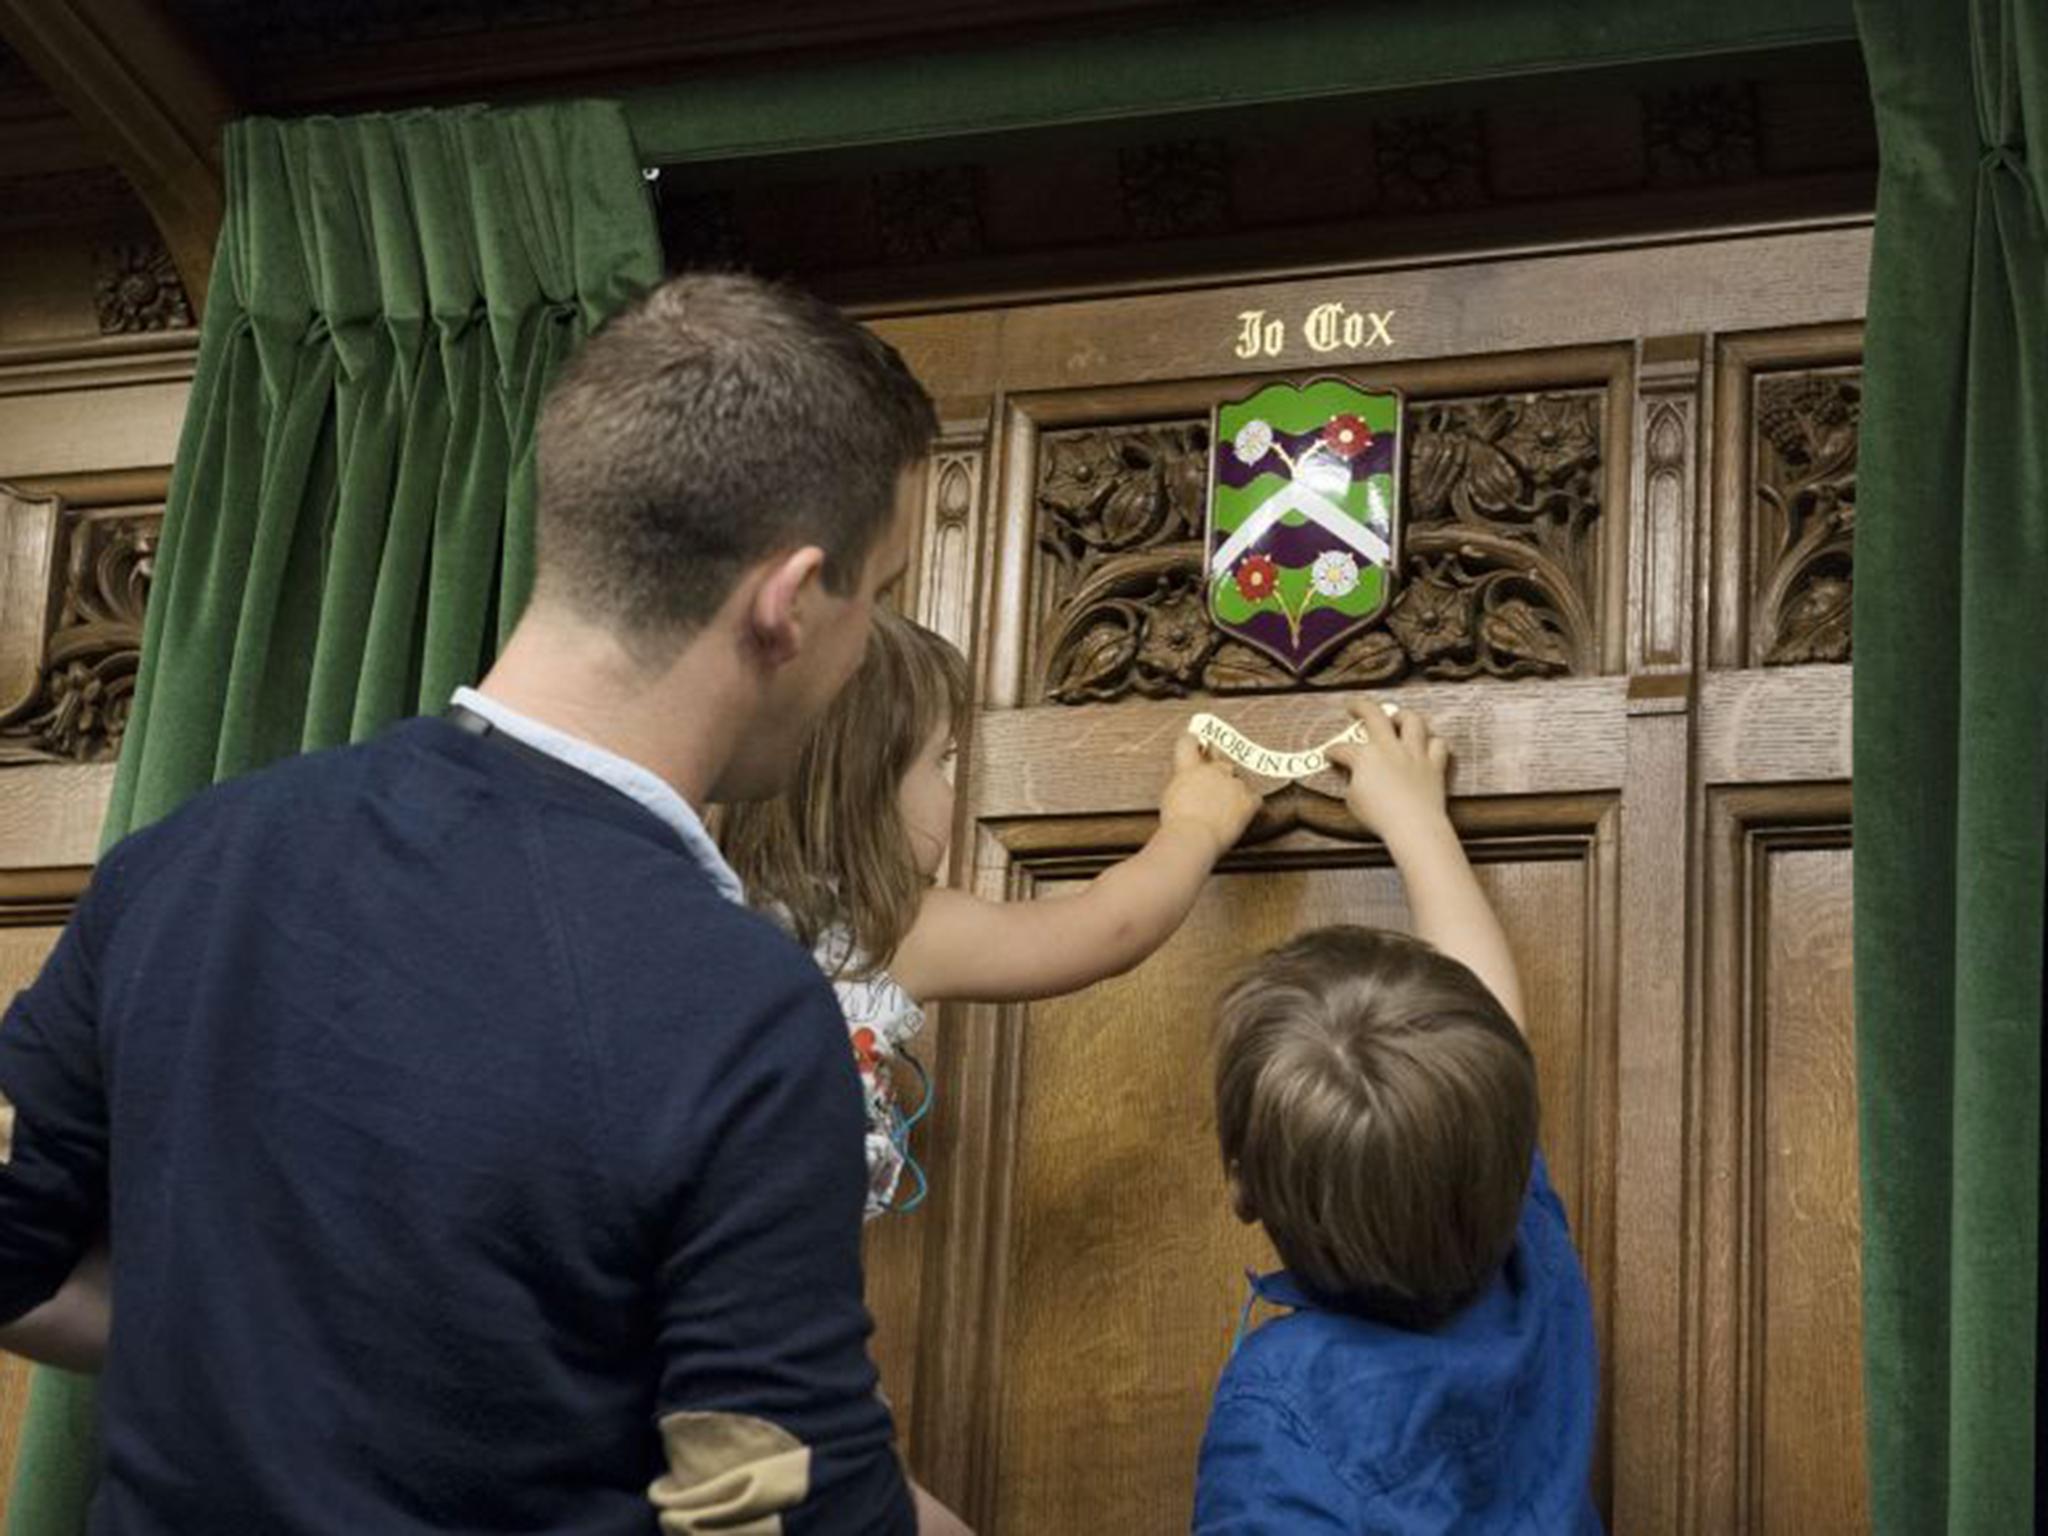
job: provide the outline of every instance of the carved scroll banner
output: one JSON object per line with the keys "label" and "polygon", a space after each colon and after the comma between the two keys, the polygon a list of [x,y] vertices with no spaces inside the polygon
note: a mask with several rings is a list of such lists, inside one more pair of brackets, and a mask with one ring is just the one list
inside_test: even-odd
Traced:
{"label": "carved scroll banner", "polygon": [[1270,656],[1298,677],[1320,658],[1376,619],[1390,603],[1396,564],[1402,404],[1398,391],[1365,389],[1337,378],[1323,378],[1302,386],[1268,384],[1241,401],[1218,404],[1211,439],[1206,578],[1212,623],[1230,635]]}
{"label": "carved scroll banner", "polygon": [[[1328,768],[1328,751],[1337,745],[1366,740],[1363,723],[1357,722],[1315,748],[1292,752],[1277,751],[1258,744],[1212,713],[1199,713],[1192,718],[1187,729],[1210,750],[1226,758],[1255,776],[1279,780],[1300,780]],[[1395,705],[1381,704],[1381,710],[1391,717],[1398,711]]]}

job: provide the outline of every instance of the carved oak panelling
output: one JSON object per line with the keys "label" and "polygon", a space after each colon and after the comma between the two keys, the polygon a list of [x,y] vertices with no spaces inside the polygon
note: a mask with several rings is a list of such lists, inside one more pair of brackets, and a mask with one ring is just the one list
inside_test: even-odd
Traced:
{"label": "carved oak panelling", "polygon": [[0,765],[53,761],[104,762],[118,755],[138,666],[144,616],[162,518],[162,506],[97,508],[87,511],[53,510],[48,502],[26,502],[0,494],[0,506],[17,525],[40,516],[55,516],[54,538],[37,541],[53,558],[53,569],[24,575],[28,584],[40,587],[48,600],[12,608],[5,621],[31,626],[39,633],[9,636],[11,642],[40,643],[40,656],[0,706]]}
{"label": "carved oak panelling", "polygon": [[1752,507],[1753,592],[1751,636],[1752,662],[1764,665],[1849,661],[1851,654],[1851,607],[1855,488],[1861,387],[1860,369],[1832,369],[1758,375],[1753,382],[1754,457]]}
{"label": "carved oak panelling", "polygon": [[1706,793],[1703,995],[1699,1023],[1699,1228],[1693,1249],[1695,1330],[1720,1346],[1701,1355],[1688,1400],[1697,1406],[1696,1530],[1774,1536],[1870,1530],[1864,1462],[1856,1083],[1851,974],[1853,884],[1847,783],[1715,786]]}
{"label": "carved oak panelling", "polygon": [[969,431],[943,434],[933,453],[927,474],[924,545],[920,553],[917,608],[919,619],[971,656],[976,650],[973,582],[977,561],[978,522],[985,457],[985,425],[977,421]]}
{"label": "carved oak panelling", "polygon": [[1209,623],[1201,574],[1208,450],[1207,422],[1177,421],[1050,432],[1041,439],[1036,488],[1041,566],[1040,679],[1044,697],[1066,704],[1144,696],[1385,685],[1412,676],[1441,680],[1586,674],[1598,671],[1597,590],[1604,391],[1596,390],[1410,402],[1408,421],[1403,588],[1384,619],[1334,652],[1299,682],[1264,654],[1220,636]]}

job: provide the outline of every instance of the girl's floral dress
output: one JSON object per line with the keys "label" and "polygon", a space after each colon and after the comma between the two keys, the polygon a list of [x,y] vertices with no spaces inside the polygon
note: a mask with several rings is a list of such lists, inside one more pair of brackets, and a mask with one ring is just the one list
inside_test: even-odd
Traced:
{"label": "girl's floral dress", "polygon": [[[849,978],[863,969],[852,952],[850,936],[837,929],[817,947],[816,958],[834,986],[848,1028],[867,1112],[866,1153],[869,1180],[865,1217],[872,1219],[895,1207],[905,1168],[912,1167],[918,1187],[907,1204],[922,1196],[922,1177],[908,1151],[909,1130],[923,1112],[922,1070],[904,1047],[925,1025],[924,1011],[885,969],[857,979]],[[906,1113],[905,1094],[919,1100]]]}

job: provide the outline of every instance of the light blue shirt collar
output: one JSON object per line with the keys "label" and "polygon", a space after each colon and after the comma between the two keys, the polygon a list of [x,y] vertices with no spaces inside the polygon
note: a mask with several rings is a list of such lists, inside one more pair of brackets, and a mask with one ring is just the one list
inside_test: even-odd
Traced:
{"label": "light blue shirt collar", "polygon": [[744,886],[706,830],[698,814],[671,785],[651,771],[623,757],[536,720],[470,687],[456,690],[451,704],[467,709],[504,734],[585,773],[636,802],[676,832],[723,897],[744,905]]}

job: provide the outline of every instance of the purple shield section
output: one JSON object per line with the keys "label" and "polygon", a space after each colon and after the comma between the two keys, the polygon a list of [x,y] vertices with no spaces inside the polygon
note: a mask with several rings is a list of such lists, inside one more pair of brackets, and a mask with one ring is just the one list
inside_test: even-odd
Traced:
{"label": "purple shield section", "polygon": [[1267,609],[1257,612],[1249,620],[1222,627],[1223,633],[1241,638],[1278,659],[1298,672],[1341,638],[1357,621],[1335,609],[1313,609],[1302,618],[1299,650],[1294,647],[1285,618]]}

